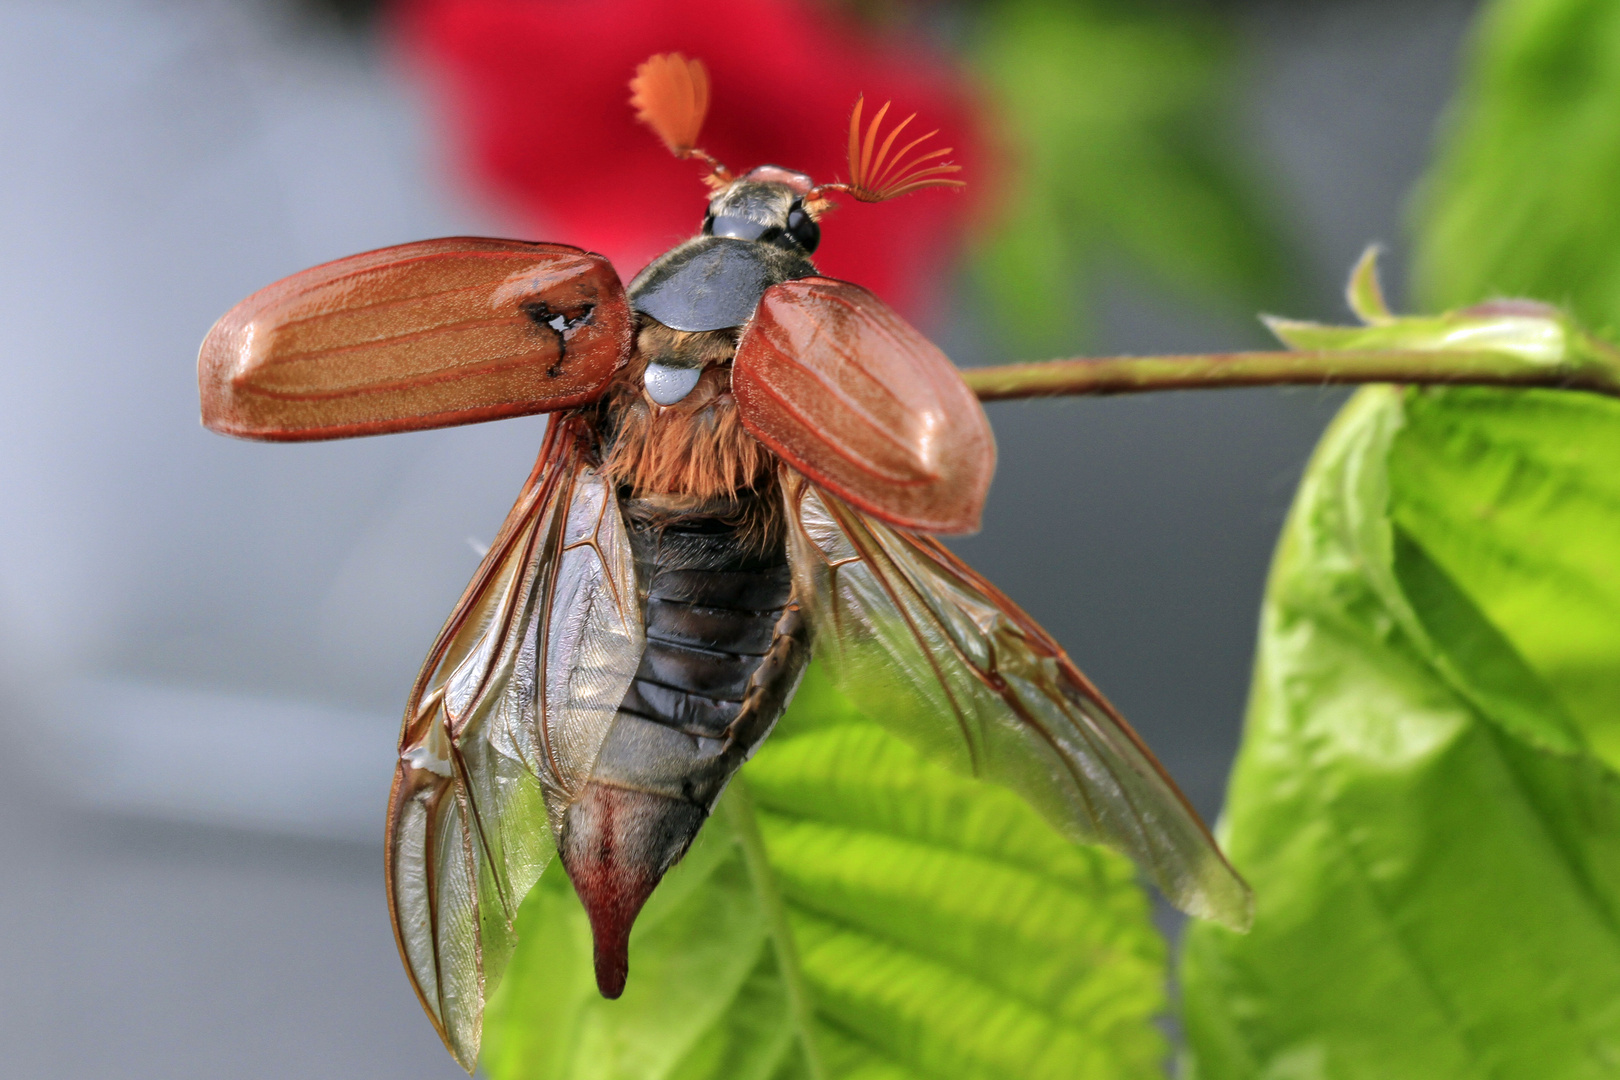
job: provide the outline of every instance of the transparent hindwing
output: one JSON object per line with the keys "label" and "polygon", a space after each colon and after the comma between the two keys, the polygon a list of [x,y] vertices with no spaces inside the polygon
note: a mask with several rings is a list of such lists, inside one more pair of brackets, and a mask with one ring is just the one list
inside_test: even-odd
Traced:
{"label": "transparent hindwing", "polygon": [[1047,634],[1025,613],[933,539],[886,525],[790,474],[785,485],[790,513],[790,551],[797,589],[813,620],[816,657],[862,710],[926,753],[958,769],[1016,790],[1073,840],[1103,843],[1132,857],[1171,901],[1186,912],[1245,929],[1252,918],[1252,897],[1246,885],[1225,860],[1206,828],[1149,750]]}
{"label": "transparent hindwing", "polygon": [[571,420],[554,420],[534,472],[468,589],[437,639],[407,705],[388,823],[387,872],[390,906],[401,954],[425,1008],[454,1056],[470,1072],[477,1060],[483,1008],[516,941],[511,925],[519,905],[555,853],[553,825],[589,775],[597,753],[639,662],[644,637],[631,554],[612,485],[582,457]]}

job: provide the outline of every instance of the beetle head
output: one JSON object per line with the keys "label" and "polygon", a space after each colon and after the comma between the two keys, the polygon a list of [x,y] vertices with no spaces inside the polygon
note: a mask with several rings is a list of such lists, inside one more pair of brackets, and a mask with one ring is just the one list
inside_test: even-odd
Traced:
{"label": "beetle head", "polygon": [[710,168],[704,180],[713,190],[703,233],[760,241],[810,253],[820,240],[816,219],[833,205],[829,196],[838,191],[865,202],[881,201],[927,187],[961,187],[964,183],[949,176],[961,167],[939,160],[951,152],[950,148],[929,149],[924,146],[937,130],[911,139],[895,151],[896,144],[916,114],[907,117],[880,139],[882,123],[891,105],[885,102],[862,132],[863,99],[858,99],[851,115],[848,137],[849,181],[816,185],[807,175],[772,165],[759,166],[740,178],[696,145],[709,104],[709,77],[702,62],[673,53],[656,55],[639,66],[630,86],[638,119],[648,124],[677,158],[697,158]]}
{"label": "beetle head", "polygon": [[702,234],[763,242],[808,254],[813,253],[820,242],[820,228],[806,202],[814,188],[810,176],[771,165],[759,166],[711,195]]}

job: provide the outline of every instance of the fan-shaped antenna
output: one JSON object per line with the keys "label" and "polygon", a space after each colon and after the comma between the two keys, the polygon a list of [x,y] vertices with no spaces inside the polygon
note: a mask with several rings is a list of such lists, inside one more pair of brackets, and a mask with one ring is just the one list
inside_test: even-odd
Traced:
{"label": "fan-shaped antenna", "polygon": [[878,144],[882,123],[892,103],[885,102],[862,133],[862,115],[864,95],[857,101],[852,112],[849,127],[848,160],[851,178],[849,182],[821,185],[817,192],[844,191],[861,201],[872,202],[883,201],[927,187],[963,187],[964,181],[949,178],[949,174],[960,172],[960,166],[936,160],[951,153],[951,148],[917,150],[937,133],[937,129],[913,139],[896,152],[891,152],[900,135],[915,117],[915,112],[901,122]]}
{"label": "fan-shaped antenna", "polygon": [[679,158],[697,158],[710,166],[709,182],[716,185],[730,181],[732,177],[727,168],[696,145],[709,105],[709,76],[701,60],[687,58],[679,53],[656,54],[639,65],[629,85],[632,93],[630,104],[636,111],[636,118],[653,129],[672,154]]}

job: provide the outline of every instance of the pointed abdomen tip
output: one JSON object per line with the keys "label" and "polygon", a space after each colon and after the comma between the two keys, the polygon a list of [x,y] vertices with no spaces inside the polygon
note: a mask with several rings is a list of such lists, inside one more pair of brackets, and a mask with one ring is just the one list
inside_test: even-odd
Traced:
{"label": "pointed abdomen tip", "polygon": [[626,983],[628,968],[628,935],[613,943],[604,943],[598,934],[596,942],[594,959],[596,979],[600,994],[606,999],[615,1000],[622,995]]}
{"label": "pointed abdomen tip", "polygon": [[565,814],[558,852],[592,924],[597,985],[604,998],[615,999],[622,995],[628,972],[628,940],[637,915],[664,873],[685,852],[706,816],[702,809],[684,800],[592,782]]}

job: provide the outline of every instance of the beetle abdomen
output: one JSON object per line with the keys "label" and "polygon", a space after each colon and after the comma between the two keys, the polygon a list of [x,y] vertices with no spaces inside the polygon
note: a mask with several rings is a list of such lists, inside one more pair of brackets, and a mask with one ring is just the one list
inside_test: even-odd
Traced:
{"label": "beetle abdomen", "polygon": [[774,493],[747,492],[701,512],[674,512],[660,499],[625,499],[623,507],[635,557],[647,639],[640,666],[599,751],[589,782],[565,814],[559,852],[592,919],[599,989],[608,997],[618,997],[627,971],[627,939],[634,918],[657,882],[687,849],[734,772],[767,735],[786,706],[808,660],[807,634],[794,602],[785,544],[774,513]]}

